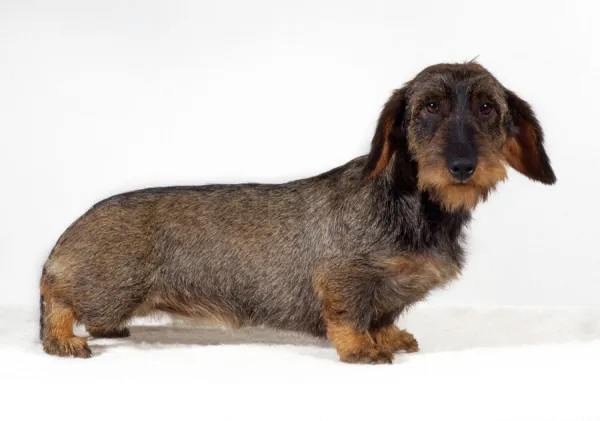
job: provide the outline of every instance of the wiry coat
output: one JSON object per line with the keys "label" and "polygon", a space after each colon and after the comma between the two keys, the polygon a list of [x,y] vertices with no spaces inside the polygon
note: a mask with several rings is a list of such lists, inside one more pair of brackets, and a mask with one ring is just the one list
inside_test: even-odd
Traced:
{"label": "wiry coat", "polygon": [[[159,311],[190,317],[211,319],[234,326],[265,326],[331,337],[344,362],[391,362],[391,353],[399,349],[417,350],[414,338],[392,324],[402,309],[424,298],[432,290],[457,277],[463,264],[463,229],[470,219],[471,202],[460,203],[455,193],[440,196],[429,188],[421,188],[418,160],[409,150],[419,150],[416,141],[406,134],[412,132],[409,99],[403,94],[400,101],[393,96],[383,111],[370,154],[318,176],[278,185],[256,184],[158,188],[125,193],[98,203],[62,234],[45,265],[41,285],[42,301],[41,334],[46,352],[59,355],[90,356],[85,339],[72,336],[72,321],[82,322],[93,336],[127,336],[125,324],[131,317]],[[486,184],[485,192],[477,190],[477,197],[483,196],[503,177],[503,173]]]}

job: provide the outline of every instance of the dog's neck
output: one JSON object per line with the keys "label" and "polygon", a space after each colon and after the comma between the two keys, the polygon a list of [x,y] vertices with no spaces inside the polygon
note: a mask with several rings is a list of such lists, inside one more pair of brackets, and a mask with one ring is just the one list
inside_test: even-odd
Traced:
{"label": "dog's neck", "polygon": [[471,219],[471,212],[467,210],[461,211],[449,211],[436,201],[426,192],[422,192],[417,188],[416,169],[416,164],[400,154],[396,153],[387,169],[381,174],[378,189],[387,203],[386,212],[394,212],[399,209],[400,215],[388,215],[392,221],[396,221],[395,228],[401,237],[403,243],[412,244],[414,248],[419,250],[437,248],[462,253],[463,231]]}

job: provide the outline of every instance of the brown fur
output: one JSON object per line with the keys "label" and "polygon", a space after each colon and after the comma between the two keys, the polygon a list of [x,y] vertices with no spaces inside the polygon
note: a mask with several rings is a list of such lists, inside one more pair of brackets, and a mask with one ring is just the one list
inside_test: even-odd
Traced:
{"label": "brown fur", "polygon": [[389,272],[390,277],[406,276],[417,284],[425,284],[424,287],[428,290],[441,286],[448,282],[457,278],[460,274],[460,265],[450,259],[446,256],[438,256],[423,254],[410,254],[406,253],[381,261]]}
{"label": "brown fur", "polygon": [[461,210],[472,210],[481,202],[486,200],[491,190],[500,182],[504,181],[507,176],[506,170],[499,157],[495,160],[491,159],[484,160],[480,160],[477,171],[467,184],[457,184],[453,182],[445,167],[436,163],[436,164],[420,167],[418,183],[419,189],[430,192],[448,211]]}
{"label": "brown fur", "polygon": [[404,330],[399,329],[396,325],[389,325],[376,329],[372,329],[369,333],[377,345],[383,350],[392,353],[400,351],[405,351],[409,353],[418,352],[419,348],[418,343],[412,334]]}
{"label": "brown fur", "polygon": [[76,318],[73,310],[66,305],[55,299],[51,293],[47,293],[44,297],[45,312],[44,317],[43,347],[47,353],[62,356],[71,356],[83,358],[87,358],[91,356],[91,352],[88,346],[85,338],[74,336],[73,328]]}
{"label": "brown fur", "polygon": [[125,327],[106,329],[102,327],[86,326],[86,328],[90,336],[98,338],[122,338],[129,337],[130,333],[129,329]]}
{"label": "brown fur", "polygon": [[[383,145],[383,150],[374,170],[366,177],[370,180],[375,179],[387,166],[392,156],[393,152],[389,142],[385,142]],[[388,120],[385,125],[384,133],[386,138],[389,138],[393,122]]]}
{"label": "brown fur", "polygon": [[[505,162],[533,179],[550,185],[556,180],[543,146],[543,132],[529,105],[498,82],[490,73],[476,63],[430,66],[390,96],[379,117],[369,153],[321,175],[277,185],[255,184],[187,186],[148,189],[120,194],[97,203],[69,227],[58,240],[44,266],[40,289],[40,329],[44,350],[52,355],[90,357],[86,339],[73,336],[73,323],[82,323],[93,337],[127,337],[130,318],[159,311],[194,320],[208,320],[233,327],[260,326],[302,332],[332,339],[342,361],[357,363],[390,363],[396,350],[414,352],[419,348],[413,336],[393,324],[401,313],[459,275],[464,263],[465,228],[471,217],[471,211],[506,177]],[[459,176],[451,163],[459,158],[473,163],[468,177]]]}
{"label": "brown fur", "polygon": [[[315,278],[315,289],[323,300],[324,318],[327,328],[327,334],[334,344],[343,361],[380,363],[393,361],[387,355],[401,349],[415,350],[419,348],[411,334],[397,329],[392,329],[390,324],[370,328],[359,325],[351,325],[345,320],[347,312],[356,312],[362,303],[354,302],[350,294],[356,294],[357,300],[365,295],[359,290],[377,287],[378,279],[387,279],[395,287],[391,297],[402,295],[418,301],[430,291],[443,285],[458,276],[460,272],[459,264],[446,256],[437,256],[430,254],[414,254],[404,253],[393,257],[373,262],[371,268],[366,268],[370,263],[362,261],[349,262],[347,268],[349,272],[345,273],[336,267],[328,267]],[[395,299],[390,300],[386,290],[379,294],[373,294],[371,299],[379,311],[371,315],[375,319],[384,319],[394,312],[397,307]],[[359,345],[367,348],[361,354],[355,349]],[[402,347],[397,344],[404,340]],[[380,349],[383,353],[378,353],[375,349]],[[384,341],[387,348],[382,348]]]}
{"label": "brown fur", "polygon": [[334,344],[341,360],[345,362],[352,363],[390,364],[393,360],[393,354],[391,350],[385,349],[375,344],[373,338],[366,332],[360,332],[347,324],[339,323],[328,321],[328,328],[327,333],[328,337]]}
{"label": "brown fur", "polygon": [[[535,146],[535,142],[536,136],[533,128],[526,126],[521,129],[521,133],[522,142],[519,142],[516,137],[509,138],[503,147],[502,151],[507,163],[521,173],[526,172],[530,168],[537,172],[541,171],[539,164],[539,158],[537,149]],[[524,141],[527,146],[522,146]]]}

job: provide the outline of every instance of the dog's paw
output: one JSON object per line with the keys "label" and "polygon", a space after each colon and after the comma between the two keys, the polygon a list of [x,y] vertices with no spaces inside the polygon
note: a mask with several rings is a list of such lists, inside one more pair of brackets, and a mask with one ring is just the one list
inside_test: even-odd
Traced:
{"label": "dog's paw", "polygon": [[419,352],[419,346],[417,341],[413,335],[405,330],[400,329],[394,325],[390,325],[371,332],[371,335],[374,341],[383,349],[393,353],[400,351],[404,351],[408,353]]}
{"label": "dog's paw", "polygon": [[85,338],[74,336],[67,339],[49,339],[44,341],[43,346],[45,352],[51,355],[63,356],[63,357],[90,358],[92,353]]}
{"label": "dog's paw", "polygon": [[391,364],[394,358],[393,353],[382,349],[376,346],[375,346],[364,349],[360,349],[344,353],[344,354],[340,356],[341,361],[348,363],[359,364]]}
{"label": "dog's paw", "polygon": [[403,345],[404,349],[407,353],[411,353],[418,352],[419,350],[419,346],[417,341],[413,335],[408,332],[404,331],[406,335],[404,340],[403,341]]}

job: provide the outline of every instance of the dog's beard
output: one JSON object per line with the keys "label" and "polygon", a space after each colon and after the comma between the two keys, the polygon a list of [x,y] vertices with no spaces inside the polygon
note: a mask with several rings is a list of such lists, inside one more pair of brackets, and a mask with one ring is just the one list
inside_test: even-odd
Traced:
{"label": "dog's beard", "polygon": [[429,193],[433,200],[441,204],[443,208],[449,211],[466,211],[474,209],[481,202],[485,202],[498,183],[504,181],[507,175],[505,166],[502,162],[483,159],[479,163],[477,168],[472,177],[464,182],[458,182],[449,174],[447,169],[439,165],[420,164],[417,179],[417,186],[420,191]]}

